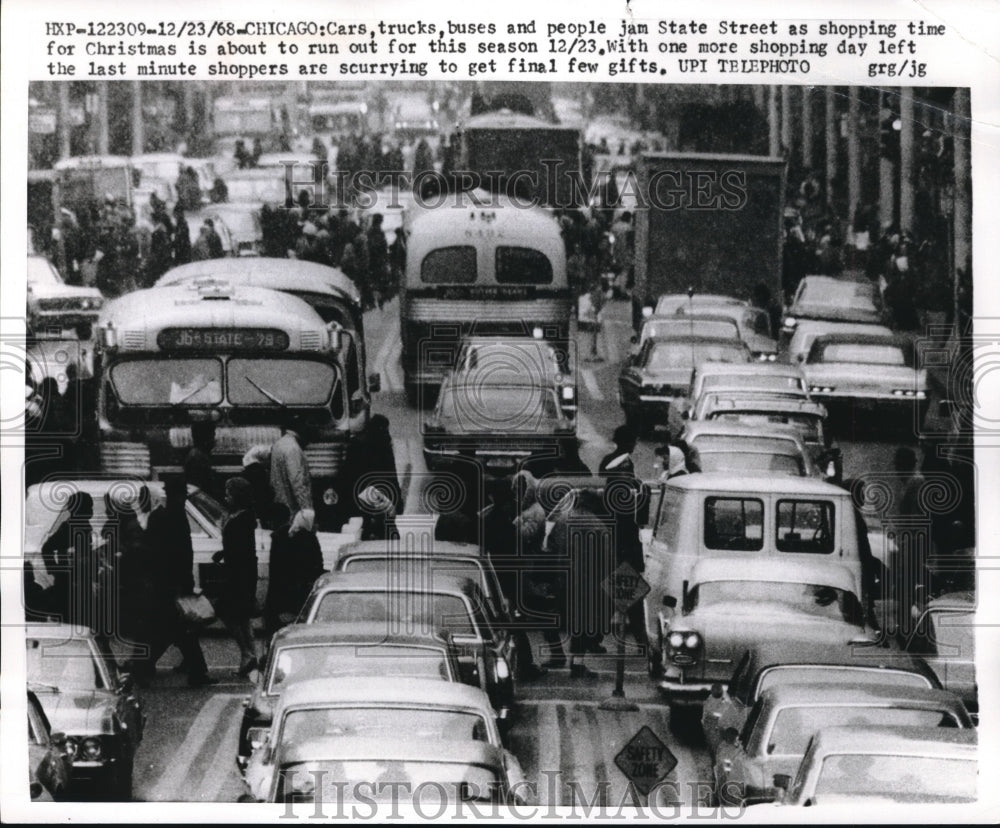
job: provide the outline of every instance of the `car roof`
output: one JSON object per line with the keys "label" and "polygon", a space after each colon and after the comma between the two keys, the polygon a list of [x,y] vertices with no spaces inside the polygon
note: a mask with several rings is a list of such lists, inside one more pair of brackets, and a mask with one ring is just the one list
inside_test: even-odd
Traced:
{"label": "car roof", "polygon": [[949,610],[953,609],[965,611],[976,609],[976,597],[974,592],[970,591],[959,591],[940,595],[928,601],[925,609],[945,609]]}
{"label": "car roof", "polygon": [[841,753],[885,755],[922,755],[974,759],[979,735],[975,728],[930,728],[915,726],[876,726],[867,725],[823,728],[813,736],[813,752],[820,755]]}
{"label": "car roof", "polygon": [[451,575],[434,575],[431,583],[421,584],[400,583],[389,590],[385,572],[328,572],[318,577],[313,587],[313,592],[365,591],[463,594],[467,595],[477,592],[478,582],[468,577]]}
{"label": "car roof", "polygon": [[841,647],[831,647],[828,641],[802,637],[796,637],[777,640],[762,640],[749,648],[751,663],[757,672],[777,667],[803,665],[840,668],[864,668],[902,671],[916,673],[929,677],[933,675],[921,659],[902,651],[885,649],[881,647],[845,644]]}
{"label": "car roof", "polygon": [[913,346],[913,338],[901,335],[863,334],[854,334],[847,332],[835,332],[831,333],[818,335],[813,342],[812,348],[820,348],[826,344],[843,343],[866,345],[895,345],[911,350]]}
{"label": "car roof", "polygon": [[411,558],[418,557],[460,557],[465,556],[479,558],[484,557],[481,548],[476,544],[434,540],[429,548],[409,549],[399,541],[377,540],[367,540],[348,543],[340,547],[338,561],[353,555],[362,556],[367,555],[383,557],[387,556]]}
{"label": "car roof", "polygon": [[[237,283],[286,291],[309,291],[319,293],[329,293],[347,298],[356,304],[360,302],[360,293],[354,283],[340,269],[308,261],[261,257],[249,257],[237,258],[225,257],[216,259],[193,262],[172,268],[157,281],[156,287],[177,285],[200,278],[217,278],[221,280],[233,280]],[[227,207],[232,212],[234,205],[218,205],[219,209]]]}
{"label": "car roof", "polygon": [[444,739],[431,741],[413,738],[383,738],[334,736],[314,738],[292,745],[283,751],[282,763],[335,761],[348,759],[377,761],[394,760],[486,765],[497,767],[502,765],[500,749],[488,742],[477,740]]}
{"label": "car roof", "polygon": [[492,710],[489,699],[482,689],[459,682],[443,682],[439,680],[410,677],[361,677],[353,676],[346,678],[325,678],[290,681],[283,690],[278,704],[282,709],[327,703],[336,704],[359,703],[372,706],[383,704],[408,704],[443,706],[458,706],[488,711]]}
{"label": "car roof", "polygon": [[854,703],[863,704],[898,700],[916,706],[955,708],[961,709],[961,700],[951,691],[912,685],[866,684],[855,686],[847,684],[826,684],[818,681],[814,683],[795,683],[779,684],[765,690],[761,698],[776,706],[792,704]]}
{"label": "car roof", "polygon": [[733,581],[737,582],[764,581],[784,583],[812,584],[837,588],[852,593],[856,591],[856,579],[847,567],[835,561],[821,560],[805,562],[774,558],[752,558],[726,557],[701,560],[693,568],[690,579],[692,586],[708,582]]}
{"label": "car roof", "polygon": [[824,417],[828,414],[824,405],[818,402],[794,397],[754,396],[746,392],[741,392],[742,396],[720,393],[715,399],[713,405],[709,406],[706,414],[719,412],[724,413],[728,411],[737,412],[769,412],[796,413]]}
{"label": "car roof", "polygon": [[847,491],[830,483],[808,478],[797,478],[777,477],[763,474],[755,475],[737,475],[727,472],[704,472],[690,475],[681,475],[667,481],[667,486],[686,491],[726,494],[737,494],[786,495],[790,497],[835,497],[841,499],[850,496]]}
{"label": "car roof", "polygon": [[800,447],[804,445],[798,433],[791,429],[780,426],[771,429],[767,429],[739,423],[731,423],[724,421],[696,420],[689,420],[685,425],[684,432],[685,438],[689,443],[701,436],[710,437],[730,437],[744,439],[748,441],[758,440],[779,440]]}
{"label": "car roof", "polygon": [[378,646],[382,645],[401,646],[412,645],[441,647],[446,643],[441,633],[422,634],[414,632],[403,632],[389,629],[384,621],[371,622],[325,622],[309,624],[290,624],[280,629],[273,637],[271,647],[313,644],[352,644],[362,646]]}

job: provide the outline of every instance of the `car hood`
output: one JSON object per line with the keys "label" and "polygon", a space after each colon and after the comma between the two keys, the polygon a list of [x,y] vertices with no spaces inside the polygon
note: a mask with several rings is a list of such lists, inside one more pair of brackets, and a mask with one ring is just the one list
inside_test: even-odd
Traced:
{"label": "car hood", "polygon": [[70,690],[56,693],[36,692],[54,732],[59,731],[72,735],[113,734],[113,712],[116,704],[114,696],[105,691],[98,690],[88,691],[74,691]]}
{"label": "car hood", "polygon": [[803,371],[809,385],[821,384],[836,387],[837,383],[893,389],[905,389],[926,387],[926,374],[924,370],[903,366],[869,365],[850,363],[818,363],[805,365]]}
{"label": "car hood", "polygon": [[34,300],[60,298],[102,299],[103,297],[100,291],[96,288],[61,284],[48,284],[40,285],[28,285],[28,295],[29,301]]}

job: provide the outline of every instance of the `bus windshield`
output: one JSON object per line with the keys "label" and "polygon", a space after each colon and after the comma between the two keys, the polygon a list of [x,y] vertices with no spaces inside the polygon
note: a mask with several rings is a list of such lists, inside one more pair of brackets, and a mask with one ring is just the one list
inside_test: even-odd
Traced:
{"label": "bus windshield", "polygon": [[214,405],[222,402],[222,365],[221,360],[210,358],[176,359],[146,359],[123,362],[113,366],[110,372],[111,382],[118,396],[124,404],[153,406],[158,405]]}
{"label": "bus windshield", "polygon": [[335,369],[331,365],[315,361],[286,359],[252,359],[232,358],[227,364],[228,398],[233,405],[323,405],[329,400],[337,378]]}

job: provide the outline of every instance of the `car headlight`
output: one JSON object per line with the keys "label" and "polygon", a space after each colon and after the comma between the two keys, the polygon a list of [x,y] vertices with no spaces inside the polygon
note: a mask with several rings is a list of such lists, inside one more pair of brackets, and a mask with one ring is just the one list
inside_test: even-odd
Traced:
{"label": "car headlight", "polygon": [[685,636],[679,632],[674,632],[669,635],[668,642],[672,648],[679,648],[683,645]]}
{"label": "car headlight", "polygon": [[700,644],[700,636],[696,633],[693,632],[684,637],[684,646],[689,649],[696,649]]}
{"label": "car headlight", "polygon": [[572,400],[574,396],[574,389],[569,386],[564,386],[562,389],[562,400]]}
{"label": "car headlight", "polygon": [[79,753],[80,747],[78,740],[74,737],[68,737],[65,742],[64,751],[68,757],[72,760],[76,758],[78,753]]}
{"label": "car headlight", "polygon": [[783,321],[783,326],[786,328],[794,328],[797,324],[797,320],[793,317],[786,317]]}
{"label": "car headlight", "polygon": [[102,755],[102,748],[100,740],[96,738],[85,738],[80,747],[80,754],[84,760],[95,761],[100,759]]}

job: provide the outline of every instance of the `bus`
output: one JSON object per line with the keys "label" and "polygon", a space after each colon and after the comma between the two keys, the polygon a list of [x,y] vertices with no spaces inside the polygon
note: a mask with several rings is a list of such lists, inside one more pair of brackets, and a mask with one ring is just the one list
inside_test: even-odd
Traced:
{"label": "bus", "polygon": [[215,424],[214,468],[221,477],[242,473],[242,457],[253,447],[272,444],[280,435],[280,422],[291,412],[309,429],[311,440],[305,449],[312,476],[314,505],[319,529],[331,532],[342,513],[336,505],[349,492],[342,477],[349,445],[354,436],[345,362],[356,334],[335,322],[326,322],[301,298],[265,288],[192,284],[132,292],[105,305],[98,331],[98,436],[101,471],[109,475],[160,477],[181,471],[184,457],[192,445],[192,426],[198,423]]}
{"label": "bus", "polygon": [[557,220],[545,210],[481,191],[443,195],[446,203],[434,210],[429,203],[411,223],[408,236],[405,271],[400,298],[400,322],[405,389],[412,404],[417,402],[425,389],[438,387],[455,360],[457,346],[463,337],[473,335],[531,336],[558,344],[564,353],[569,353],[570,321],[573,302],[568,282],[565,248]]}

